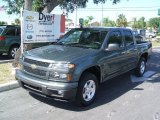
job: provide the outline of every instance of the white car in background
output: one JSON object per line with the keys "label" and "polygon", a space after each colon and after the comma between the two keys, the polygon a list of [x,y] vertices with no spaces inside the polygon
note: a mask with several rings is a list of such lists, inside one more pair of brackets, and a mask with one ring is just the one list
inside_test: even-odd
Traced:
{"label": "white car in background", "polygon": [[156,34],[153,32],[146,31],[146,37],[148,38],[152,38],[156,37]]}

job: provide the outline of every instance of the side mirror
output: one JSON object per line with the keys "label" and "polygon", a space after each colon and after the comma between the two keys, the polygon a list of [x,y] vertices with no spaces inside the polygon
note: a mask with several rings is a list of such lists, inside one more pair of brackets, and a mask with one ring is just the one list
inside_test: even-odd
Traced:
{"label": "side mirror", "polygon": [[119,44],[115,43],[110,43],[109,45],[108,43],[108,48],[105,50],[112,51],[120,50]]}

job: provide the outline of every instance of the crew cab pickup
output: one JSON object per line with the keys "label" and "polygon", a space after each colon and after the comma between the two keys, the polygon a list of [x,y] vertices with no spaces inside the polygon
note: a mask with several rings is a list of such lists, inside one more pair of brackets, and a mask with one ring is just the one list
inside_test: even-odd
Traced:
{"label": "crew cab pickup", "polygon": [[31,92],[44,96],[51,97],[68,100],[74,100],[78,104],[84,106],[91,104],[94,100],[97,93],[98,88],[99,84],[112,78],[132,70],[134,70],[136,76],[143,76],[145,70],[148,57],[151,53],[152,48],[152,44],[148,42],[137,43],[133,34],[130,29],[122,28],[77,28],[71,30],[62,38],[55,44],[47,46],[34,49],[23,53],[20,59],[20,69],[16,71],[16,78],[21,86]]}

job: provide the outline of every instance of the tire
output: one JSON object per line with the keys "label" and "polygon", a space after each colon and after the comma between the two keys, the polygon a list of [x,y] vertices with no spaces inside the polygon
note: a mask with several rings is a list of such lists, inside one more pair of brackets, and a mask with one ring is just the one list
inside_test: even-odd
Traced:
{"label": "tire", "polygon": [[135,70],[135,75],[138,77],[142,77],[145,72],[146,68],[146,59],[145,58],[141,58],[136,69]]}
{"label": "tire", "polygon": [[76,101],[75,101],[78,106],[87,106],[94,102],[97,92],[98,88],[98,82],[97,78],[94,74],[86,72],[86,73],[83,74],[81,78],[79,83],[76,97]]}
{"label": "tire", "polygon": [[9,58],[15,58],[16,51],[20,48],[17,46],[12,46],[10,49],[8,54]]}
{"label": "tire", "polygon": [[1,57],[3,53],[0,53],[0,55]]}

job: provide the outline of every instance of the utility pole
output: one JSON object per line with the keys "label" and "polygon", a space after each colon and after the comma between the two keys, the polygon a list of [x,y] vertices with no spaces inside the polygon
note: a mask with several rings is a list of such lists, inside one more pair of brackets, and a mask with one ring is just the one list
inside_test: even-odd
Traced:
{"label": "utility pole", "polygon": [[103,25],[103,2],[102,4],[102,17],[101,24],[101,28]]}
{"label": "utility pole", "polygon": [[76,6],[76,12],[75,10],[76,14],[75,23],[75,29],[77,26],[77,4]]}
{"label": "utility pole", "polygon": [[[158,32],[160,32],[160,20],[159,23]],[[158,14],[160,17],[160,9],[158,9]]]}

